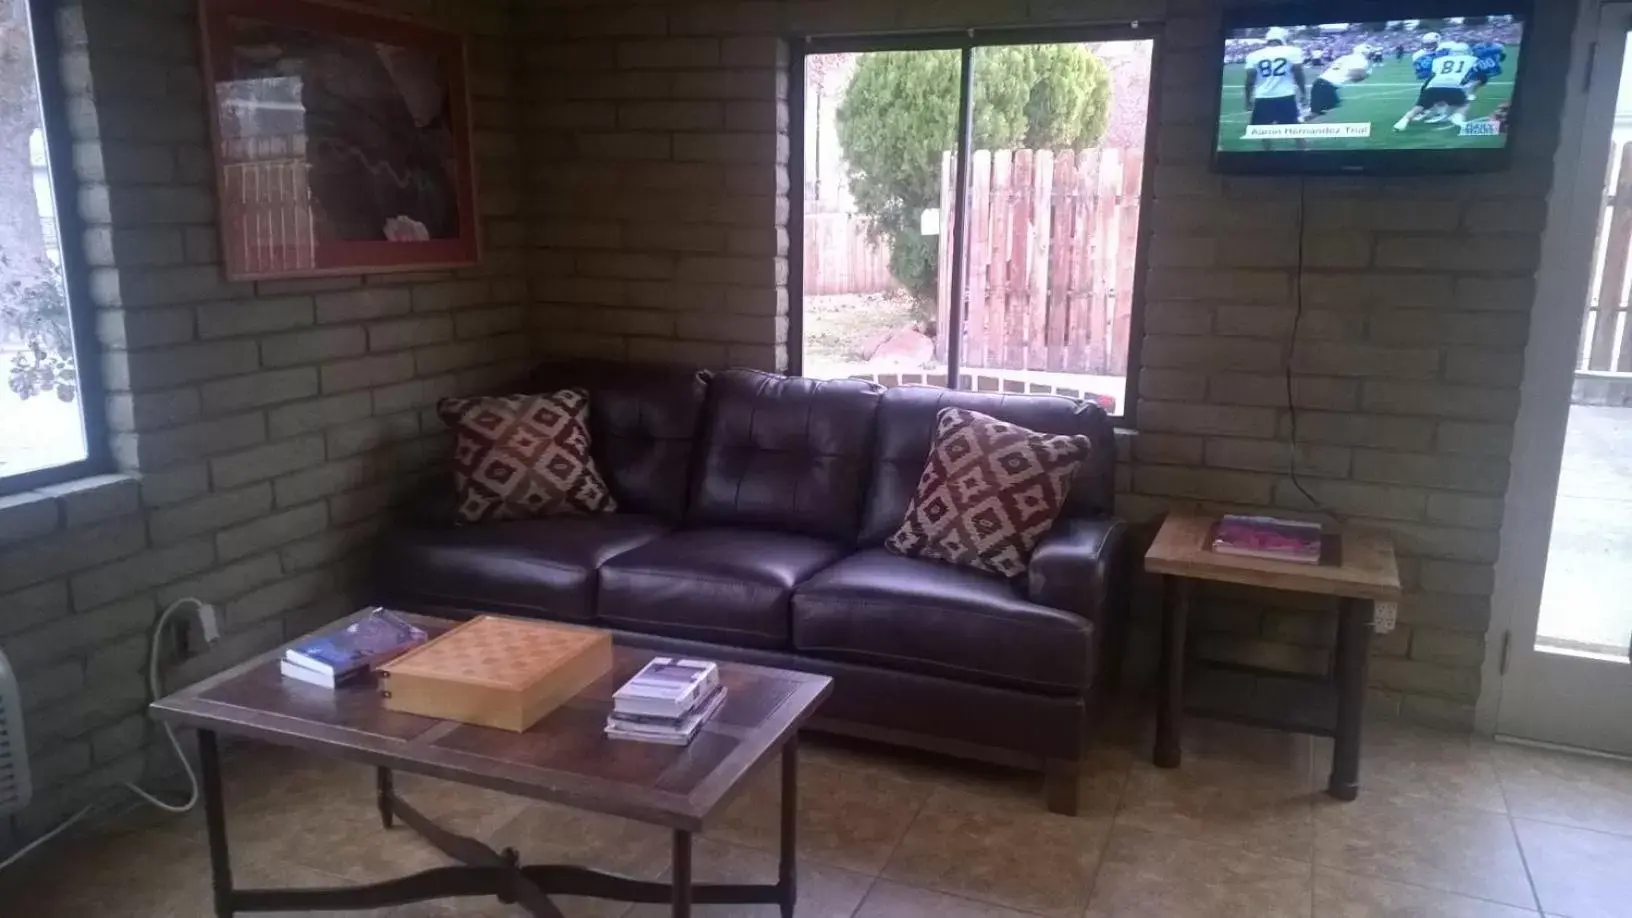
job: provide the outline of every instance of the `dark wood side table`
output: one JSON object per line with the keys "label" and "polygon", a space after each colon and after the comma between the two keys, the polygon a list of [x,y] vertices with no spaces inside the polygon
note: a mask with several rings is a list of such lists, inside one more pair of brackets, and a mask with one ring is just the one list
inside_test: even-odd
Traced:
{"label": "dark wood side table", "polygon": [[[1158,767],[1175,768],[1180,764],[1180,720],[1184,713],[1330,737],[1336,741],[1328,793],[1341,801],[1357,797],[1362,709],[1366,692],[1368,656],[1375,603],[1399,601],[1400,589],[1393,544],[1385,534],[1357,529],[1326,535],[1319,566],[1214,553],[1211,548],[1217,517],[1176,510],[1168,515],[1145,558],[1146,571],[1164,576],[1164,601],[1162,678],[1154,761]],[[1311,676],[1242,665],[1191,661],[1185,651],[1193,585],[1200,580],[1332,596],[1340,599],[1336,648],[1328,676]],[[1187,677],[1194,683],[1188,705],[1185,685]]]}

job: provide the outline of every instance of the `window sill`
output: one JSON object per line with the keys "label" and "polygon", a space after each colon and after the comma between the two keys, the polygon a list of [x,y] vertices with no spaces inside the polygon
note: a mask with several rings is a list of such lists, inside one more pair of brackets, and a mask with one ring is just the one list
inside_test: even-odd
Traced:
{"label": "window sill", "polygon": [[107,474],[83,478],[0,497],[0,547],[47,534],[137,512],[140,506],[139,477],[132,474]]}
{"label": "window sill", "polygon": [[1133,428],[1117,426],[1114,430],[1116,449],[1116,457],[1119,462],[1127,462],[1131,460],[1135,442],[1139,435],[1139,431]]}

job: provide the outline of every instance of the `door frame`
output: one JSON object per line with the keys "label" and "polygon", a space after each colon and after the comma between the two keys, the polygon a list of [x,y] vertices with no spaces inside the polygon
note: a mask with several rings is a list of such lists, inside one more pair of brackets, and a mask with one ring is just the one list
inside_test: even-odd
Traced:
{"label": "door frame", "polygon": [[1591,284],[1592,259],[1600,222],[1616,96],[1613,89],[1594,101],[1587,87],[1618,86],[1625,41],[1608,48],[1597,46],[1606,27],[1618,18],[1632,31],[1632,0],[1581,0],[1574,31],[1558,147],[1553,160],[1553,180],[1529,331],[1499,555],[1497,560],[1480,696],[1475,710],[1475,731],[1496,734],[1504,689],[1520,689],[1522,681],[1510,679],[1512,655],[1533,653],[1576,366]]}

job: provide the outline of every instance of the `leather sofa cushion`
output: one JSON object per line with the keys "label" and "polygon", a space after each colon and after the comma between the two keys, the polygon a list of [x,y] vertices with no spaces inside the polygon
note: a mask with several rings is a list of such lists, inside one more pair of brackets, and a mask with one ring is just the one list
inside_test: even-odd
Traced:
{"label": "leather sofa cushion", "polygon": [[911,386],[892,388],[882,396],[877,415],[877,435],[871,466],[871,477],[858,543],[869,547],[883,544],[901,525],[925,467],[939,411],[947,407],[966,408],[1040,433],[1087,436],[1094,449],[1073,480],[1062,517],[1093,516],[1110,512],[1114,495],[1115,442],[1113,426],[1099,405],[1051,395],[1012,395]]}
{"label": "leather sofa cushion", "polygon": [[660,537],[669,527],[653,517],[620,514],[601,515],[493,523],[457,528],[427,527],[398,530],[384,541],[377,563],[380,581],[392,602],[581,621],[593,619],[599,568],[610,559]]}
{"label": "leather sofa cushion", "polygon": [[730,370],[711,376],[700,461],[687,520],[692,527],[737,526],[771,529],[846,542],[854,540],[873,450],[874,416],[883,390],[875,384],[856,380],[817,381],[746,370]]}
{"label": "leather sofa cushion", "polygon": [[902,557],[877,548],[857,552],[800,585],[793,599],[793,647],[801,653],[991,685],[1062,694],[1082,693],[1092,682],[1094,626],[1078,616],[1029,602],[1005,578],[942,563]]}
{"label": "leather sofa cushion", "polygon": [[598,361],[580,360],[541,364],[531,375],[530,389],[539,392],[575,387],[589,391],[589,422],[592,456],[623,512],[649,514],[677,523],[684,512],[695,439],[702,414],[707,386],[705,375],[689,369],[643,364],[617,364]]}
{"label": "leather sofa cushion", "polygon": [[674,532],[612,559],[602,569],[596,617],[607,624],[632,630],[743,647],[777,648],[789,645],[789,600],[796,585],[845,555],[847,547],[801,535],[750,529],[697,529]]}

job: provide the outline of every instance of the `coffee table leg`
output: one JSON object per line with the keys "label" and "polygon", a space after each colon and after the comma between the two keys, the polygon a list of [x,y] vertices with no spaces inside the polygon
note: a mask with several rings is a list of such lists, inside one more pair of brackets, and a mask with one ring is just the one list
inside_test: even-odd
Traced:
{"label": "coffee table leg", "polygon": [[675,918],[689,918],[691,910],[692,886],[692,837],[690,832],[675,829],[673,837],[672,890],[672,913]]}
{"label": "coffee table leg", "polygon": [[377,767],[376,772],[377,796],[377,805],[383,828],[391,829],[394,824],[392,805],[392,799],[394,791],[394,778],[391,769],[383,767]]}
{"label": "coffee table leg", "polygon": [[1185,578],[1167,575],[1164,579],[1163,649],[1161,691],[1157,714],[1157,732],[1153,760],[1159,768],[1177,768],[1181,759],[1180,735],[1183,705],[1183,686],[1186,657],[1185,651],[1192,582]]}
{"label": "coffee table leg", "polygon": [[214,731],[200,730],[197,735],[202,791],[204,799],[212,877],[215,911],[217,918],[233,918],[233,887],[216,738]]}
{"label": "coffee table leg", "polygon": [[1340,610],[1335,667],[1335,678],[1337,685],[1337,711],[1333,763],[1327,793],[1338,800],[1353,801],[1358,795],[1363,706],[1367,684],[1372,604],[1364,600],[1344,599]]}
{"label": "coffee table leg", "polygon": [[788,741],[781,752],[782,775],[781,798],[781,823],[778,886],[780,897],[779,907],[782,918],[792,918],[797,898],[797,761],[798,741],[796,737]]}

